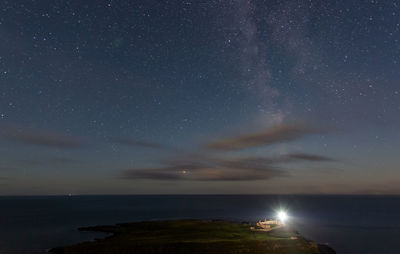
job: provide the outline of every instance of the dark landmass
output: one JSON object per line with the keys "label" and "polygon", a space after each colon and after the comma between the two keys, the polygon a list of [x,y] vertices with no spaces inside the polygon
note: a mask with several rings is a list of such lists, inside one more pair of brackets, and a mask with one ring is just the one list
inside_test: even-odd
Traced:
{"label": "dark landmass", "polygon": [[166,221],[144,222],[118,224],[114,226],[100,226],[80,228],[81,231],[90,231],[103,232],[112,234],[111,236],[91,242],[85,242],[70,246],[54,248],[49,251],[52,253],[65,254],[102,253],[106,254],[137,253],[143,254],[168,253],[178,254],[183,253],[189,253],[200,254],[208,253],[212,254],[233,253],[292,254],[330,254],[335,252],[327,246],[317,244],[302,237],[295,231],[286,226],[267,232],[254,231],[250,230],[251,224],[223,221],[178,220],[180,221]]}
{"label": "dark landmass", "polygon": [[321,253],[322,254],[336,254],[336,251],[329,246],[324,244],[319,244],[318,246],[319,250]]}

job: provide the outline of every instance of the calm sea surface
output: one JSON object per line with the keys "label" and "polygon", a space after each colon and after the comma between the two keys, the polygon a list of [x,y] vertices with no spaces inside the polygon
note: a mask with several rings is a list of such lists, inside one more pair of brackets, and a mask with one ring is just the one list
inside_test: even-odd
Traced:
{"label": "calm sea surface", "polygon": [[253,221],[261,218],[273,216],[276,209],[283,207],[287,209],[291,216],[290,223],[306,237],[321,243],[328,243],[340,254],[396,254],[400,253],[400,196],[275,196],[265,195],[243,196],[218,196],[120,196],[24,197],[0,197],[0,254],[6,254],[45,253],[48,248],[89,240],[105,235],[86,232],[79,232],[75,229],[82,226],[149,220],[188,218],[209,219],[223,219],[243,221]]}

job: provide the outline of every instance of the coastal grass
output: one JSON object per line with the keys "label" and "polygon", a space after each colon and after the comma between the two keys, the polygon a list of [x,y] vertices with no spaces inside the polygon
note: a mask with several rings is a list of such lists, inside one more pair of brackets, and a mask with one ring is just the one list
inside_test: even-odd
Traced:
{"label": "coastal grass", "polygon": [[[156,253],[212,253],[246,253],[281,254],[285,253],[308,254],[319,254],[318,245],[303,238],[294,231],[287,227],[283,227],[278,229],[267,232],[251,231],[249,223],[241,223],[221,221],[179,220],[180,221],[159,221],[118,224],[114,226],[100,226],[81,228],[79,230],[88,231],[93,231],[111,233],[110,237],[92,242],[86,242],[70,246],[52,249],[51,252],[56,253],[70,254],[107,253],[111,254],[120,253],[139,253],[143,254]],[[294,235],[297,239],[291,239]]]}

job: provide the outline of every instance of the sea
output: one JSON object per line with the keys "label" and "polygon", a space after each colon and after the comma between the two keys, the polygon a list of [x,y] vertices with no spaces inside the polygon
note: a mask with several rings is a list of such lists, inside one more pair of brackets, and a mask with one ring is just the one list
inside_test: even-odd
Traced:
{"label": "sea", "polygon": [[0,254],[33,254],[46,253],[51,248],[106,237],[105,233],[79,232],[77,227],[101,225],[150,220],[164,220],[189,218],[196,219],[219,219],[254,222],[260,219],[273,218],[279,210],[286,210],[289,216],[288,223],[305,237],[314,241],[330,245],[338,254],[400,254],[400,196],[346,196],[254,195],[108,195],[104,196],[58,196],[0,197]]}

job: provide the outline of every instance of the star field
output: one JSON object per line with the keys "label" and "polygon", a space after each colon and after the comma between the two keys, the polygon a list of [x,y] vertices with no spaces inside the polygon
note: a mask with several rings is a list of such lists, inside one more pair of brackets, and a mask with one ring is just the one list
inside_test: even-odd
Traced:
{"label": "star field", "polygon": [[299,0],[277,1],[247,0],[217,1],[97,1],[89,2],[60,0],[56,1],[1,1],[0,6],[0,103],[0,194],[131,193],[237,193],[240,184],[240,193],[400,193],[397,152],[400,142],[400,1],[311,1]]}

